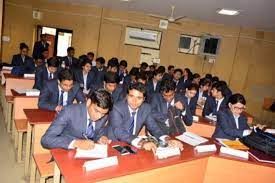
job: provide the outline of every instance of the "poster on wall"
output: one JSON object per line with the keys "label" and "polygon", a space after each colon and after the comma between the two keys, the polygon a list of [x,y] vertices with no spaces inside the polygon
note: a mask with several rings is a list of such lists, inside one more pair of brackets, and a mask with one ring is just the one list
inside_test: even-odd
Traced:
{"label": "poster on wall", "polygon": [[154,63],[160,64],[159,51],[159,50],[152,49],[146,48],[142,48],[141,50],[140,63],[145,62],[149,65],[152,65]]}
{"label": "poster on wall", "polygon": [[138,46],[143,47],[156,49],[160,49],[161,40],[162,34],[162,32],[158,31],[151,30],[138,28],[128,27],[126,27],[125,39],[124,43],[126,44]]}

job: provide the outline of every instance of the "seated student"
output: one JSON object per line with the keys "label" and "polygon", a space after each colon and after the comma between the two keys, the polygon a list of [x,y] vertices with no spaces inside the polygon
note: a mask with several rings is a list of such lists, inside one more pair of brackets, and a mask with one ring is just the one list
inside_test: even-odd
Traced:
{"label": "seated student", "polygon": [[182,149],[182,143],[176,140],[171,140],[161,129],[151,115],[151,109],[150,105],[144,102],[146,94],[146,87],[141,83],[136,83],[129,86],[128,90],[128,94],[125,101],[123,100],[114,105],[113,109],[110,113],[109,118],[109,122],[107,127],[108,133],[108,138],[115,141],[119,140],[140,148],[150,151],[151,150],[156,151],[156,145],[151,142],[146,142],[137,136],[141,130],[144,125],[154,137],[163,141],[167,141],[169,145]]}
{"label": "seated student", "polygon": [[102,57],[98,57],[96,60],[96,66],[92,67],[91,72],[93,72],[94,78],[92,82],[93,85],[98,85],[102,84],[104,80],[104,76],[106,72],[106,67],[104,66],[105,62],[105,59]]}
{"label": "seated student", "polygon": [[192,75],[192,83],[199,85],[200,80],[201,78],[199,74],[197,73],[196,73]]}
{"label": "seated student", "polygon": [[183,72],[183,75],[181,79],[181,86],[184,91],[191,83],[193,81],[191,80],[192,78],[192,73],[190,69],[189,68],[185,68]]}
{"label": "seated student", "polygon": [[219,82],[217,82],[212,85],[211,94],[212,95],[208,97],[205,103],[203,110],[203,116],[213,115],[217,115],[217,112],[220,111],[227,109],[227,100],[229,100],[225,98],[225,92],[224,94],[225,88],[225,86]]}
{"label": "seated student", "polygon": [[149,66],[146,62],[142,62],[140,65],[139,71],[141,72],[145,72],[149,71]]}
{"label": "seated student", "polygon": [[20,53],[13,56],[11,63],[12,66],[16,68],[13,69],[17,68],[18,72],[15,72],[19,75],[27,73],[34,73],[35,69],[35,65],[34,60],[30,57],[28,55],[29,47],[24,43],[20,43]]}
{"label": "seated student", "polygon": [[90,89],[92,85],[92,81],[94,78],[95,77],[91,71],[91,63],[90,61],[86,59],[87,60],[82,61],[81,66],[82,64],[82,69],[80,70],[75,71],[75,80],[80,84],[80,88],[82,88],[83,92],[83,93],[88,94]]}
{"label": "seated student", "polygon": [[123,83],[126,87],[127,89],[129,85],[133,83],[136,83],[137,82],[137,78],[136,78],[139,72],[139,68],[135,67],[132,67],[132,68],[129,73],[130,74],[126,76],[124,80],[124,83]]}
{"label": "seated student", "polygon": [[181,80],[183,72],[182,70],[178,68],[179,69],[175,69],[173,75],[173,81],[175,82],[176,86],[176,92],[180,92],[184,91],[183,89],[182,78]]}
{"label": "seated student", "polygon": [[139,82],[145,85],[146,87],[148,79],[146,72],[139,72],[136,77],[136,82]]}
{"label": "seated student", "polygon": [[182,94],[180,93],[175,93],[176,87],[175,83],[171,80],[162,80],[160,87],[160,93],[155,93],[152,98],[151,103],[152,110],[151,114],[154,119],[158,122],[160,126],[167,126],[169,125],[168,121],[168,117],[167,112],[168,114],[168,108],[174,106],[181,117],[184,121],[186,125],[190,126],[191,125],[193,120],[191,112],[189,108],[185,102]]}
{"label": "seated student", "polygon": [[67,50],[67,56],[63,57],[63,60],[65,63],[66,68],[72,69],[73,70],[78,69],[80,68],[79,61],[78,59],[74,57],[75,53],[75,49],[72,47],[68,47]]}
{"label": "seated student", "polygon": [[96,61],[94,59],[94,53],[92,52],[88,52],[87,55],[88,60],[90,61],[92,66],[96,66]]}
{"label": "seated student", "polygon": [[127,65],[128,65],[126,60],[121,60],[119,64],[119,69],[118,73],[120,81],[120,84],[123,84],[124,80],[124,79],[127,75],[128,74],[127,69]]}
{"label": "seated student", "polygon": [[219,111],[217,117],[216,129],[215,130],[212,136],[214,138],[220,138],[225,139],[234,140],[237,138],[241,138],[250,134],[251,132],[250,128],[247,123],[247,117],[242,113],[245,109],[246,101],[243,95],[239,94],[234,94],[229,98],[228,102],[228,106],[229,108],[223,111]]}
{"label": "seated student", "polygon": [[114,103],[115,103],[123,99],[125,96],[123,88],[120,84],[119,86],[119,78],[117,74],[109,71],[110,72],[106,72],[104,76],[104,83],[102,85],[98,85],[96,86],[92,85],[91,90],[93,91],[98,89],[103,88],[110,93],[111,93],[112,98]]}
{"label": "seated student", "polygon": [[197,102],[197,98],[195,97],[198,89],[198,85],[193,83],[189,85],[186,89],[184,96],[185,103],[186,103],[190,110],[192,115],[195,115],[196,108]]}
{"label": "seated student", "polygon": [[151,99],[153,94],[155,93],[159,93],[160,91],[160,85],[164,72],[163,74],[162,70],[157,69],[157,70],[153,72],[153,78],[150,80],[148,80],[147,85],[147,98],[149,102],[150,100]]}
{"label": "seated student", "polygon": [[44,148],[51,149],[55,148],[72,149],[77,148],[86,150],[93,149],[96,143],[103,144],[107,144],[109,140],[105,135],[104,128],[106,124],[108,113],[112,108],[113,103],[110,95],[107,91],[103,90],[99,90],[93,92],[89,95],[86,103],[77,104],[71,105],[67,107],[59,113],[55,120],[53,121],[48,129],[41,139],[41,143]]}
{"label": "seated student", "polygon": [[119,64],[118,59],[114,57],[112,58],[108,61],[107,68],[107,72],[111,72],[116,73],[118,74]]}
{"label": "seated student", "polygon": [[199,88],[197,92],[196,97],[198,105],[203,106],[204,106],[205,102],[209,95],[208,92],[209,92],[209,88],[211,85],[211,80],[210,80],[206,78],[202,78],[199,83]]}
{"label": "seated student", "polygon": [[232,92],[225,81],[221,80],[222,81],[218,81],[222,84],[225,85],[225,97],[228,98],[232,95]]}
{"label": "seated student", "polygon": [[33,49],[33,52],[32,57],[35,59],[37,59],[41,57],[42,55],[43,50],[46,49],[48,50],[49,44],[48,42],[47,44],[47,34],[41,34],[40,37],[40,41],[35,42]]}
{"label": "seated student", "polygon": [[54,79],[57,79],[58,74],[59,62],[56,57],[53,57],[48,60],[46,65],[43,65],[38,68],[35,74],[35,83],[33,88],[40,90],[42,89],[46,81]]}
{"label": "seated student", "polygon": [[175,68],[173,65],[169,65],[168,68],[168,72],[163,75],[163,80],[168,79],[173,79],[173,76]]}
{"label": "seated student", "polygon": [[40,93],[38,105],[39,108],[59,112],[64,108],[62,107],[72,104],[75,98],[78,102],[85,102],[85,98],[83,93],[78,83],[74,83],[73,80],[73,74],[71,70],[65,69],[61,71],[60,71],[58,75],[58,80],[56,79],[51,80],[45,83]]}

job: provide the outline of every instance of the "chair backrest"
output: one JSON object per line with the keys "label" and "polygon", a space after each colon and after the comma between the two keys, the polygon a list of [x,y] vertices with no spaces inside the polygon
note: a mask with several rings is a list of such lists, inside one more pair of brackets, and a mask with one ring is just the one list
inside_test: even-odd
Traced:
{"label": "chair backrest", "polygon": [[50,124],[36,124],[35,126],[34,124],[33,131],[33,152],[34,154],[39,153],[47,153],[50,151],[48,150],[43,148],[41,144],[41,139],[44,134],[48,128],[49,128]]}
{"label": "chair backrest", "polygon": [[26,119],[25,113],[24,113],[23,109],[37,109],[38,107],[38,97],[15,97],[14,100],[14,108],[13,106],[14,114],[14,119]]}
{"label": "chair backrest", "polygon": [[263,103],[263,107],[262,105],[263,109],[268,110],[269,110],[270,106],[272,105],[275,100],[275,99],[274,99],[270,97],[265,97]]}

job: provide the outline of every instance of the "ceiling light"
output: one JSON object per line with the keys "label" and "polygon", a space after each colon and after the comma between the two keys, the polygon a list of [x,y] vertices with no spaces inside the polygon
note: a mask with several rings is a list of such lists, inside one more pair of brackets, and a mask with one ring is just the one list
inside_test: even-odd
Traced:
{"label": "ceiling light", "polygon": [[225,15],[234,16],[239,14],[241,12],[239,10],[227,9],[223,9],[225,8],[221,9],[218,9],[217,12],[218,14]]}

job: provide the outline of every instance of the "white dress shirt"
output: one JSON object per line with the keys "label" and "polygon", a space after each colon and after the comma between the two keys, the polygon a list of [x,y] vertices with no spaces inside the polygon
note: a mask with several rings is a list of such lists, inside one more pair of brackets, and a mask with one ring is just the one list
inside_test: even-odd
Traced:
{"label": "white dress shirt", "polygon": [[[68,97],[68,92],[65,92],[64,90],[63,97],[63,106],[66,106],[67,105]],[[62,90],[60,86],[58,84],[59,94],[59,100],[61,95],[61,90]]]}

